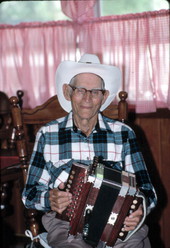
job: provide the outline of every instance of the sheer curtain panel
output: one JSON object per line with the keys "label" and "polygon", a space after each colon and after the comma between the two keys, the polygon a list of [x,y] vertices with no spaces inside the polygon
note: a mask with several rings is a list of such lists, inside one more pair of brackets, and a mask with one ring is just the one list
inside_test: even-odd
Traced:
{"label": "sheer curtain panel", "polygon": [[37,23],[23,23],[15,26],[5,25],[0,25],[0,90],[6,92],[9,97],[16,94],[16,90],[22,89],[24,92],[24,107],[34,107],[37,105],[41,104],[50,97],[56,94],[55,79],[55,74],[58,64],[63,60],[76,60],[76,37],[74,29],[74,23],[67,21],[58,21],[60,22]]}
{"label": "sheer curtain panel", "polygon": [[59,63],[64,60],[76,60],[84,53],[96,53],[100,58],[101,62],[117,66],[121,69],[123,77],[122,84],[120,90],[124,90],[128,92],[128,98],[129,106],[139,113],[155,112],[159,108],[170,108],[170,81],[169,83],[170,69],[169,62],[170,58],[169,43],[170,39],[169,32],[169,10],[163,10],[151,12],[95,18],[94,8],[96,0],[88,1],[62,1],[62,10],[73,20],[42,23],[23,23],[14,26],[6,25],[0,25],[0,90],[8,94],[8,96],[14,95],[19,88],[25,92],[24,101],[24,107],[33,107],[44,102],[48,98],[56,94],[55,79],[55,72]]}
{"label": "sheer curtain panel", "polygon": [[115,65],[121,69],[123,76],[122,84],[121,88],[128,92],[128,97],[129,105],[138,113],[155,112],[157,108],[170,108],[170,84],[169,80],[170,72],[170,55],[169,44],[170,40],[169,31],[169,10],[163,10],[159,11],[116,16],[112,16],[99,18],[94,18],[79,25],[79,43],[80,53],[94,53],[98,55],[103,63]]}

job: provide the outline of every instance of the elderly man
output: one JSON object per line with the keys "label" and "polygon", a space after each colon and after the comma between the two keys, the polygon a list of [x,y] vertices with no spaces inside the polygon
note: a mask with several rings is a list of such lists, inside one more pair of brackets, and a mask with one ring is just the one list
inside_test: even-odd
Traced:
{"label": "elderly man", "polygon": [[[68,192],[64,191],[64,180],[62,181],[60,177],[63,171],[69,172],[73,162],[78,162],[88,166],[92,163],[94,156],[101,156],[105,162],[106,166],[111,166],[121,171],[124,165],[125,170],[129,172],[136,173],[137,183],[140,189],[145,195],[147,202],[147,215],[156,203],[156,194],[151,182],[142,156],[139,149],[134,132],[126,125],[118,121],[105,118],[101,113],[113,100],[119,89],[121,80],[121,75],[119,69],[113,66],[105,65],[101,64],[97,56],[90,54],[86,54],[81,57],[80,62],[66,61],[62,62],[59,66],[56,73],[57,93],[59,101],[62,107],[69,113],[66,117],[55,120],[47,124],[39,130],[30,163],[27,183],[23,193],[23,200],[27,208],[35,208],[46,212],[43,217],[42,221],[48,233],[47,239],[50,246],[54,248],[79,248],[88,248],[92,247],[83,240],[81,234],[74,237],[68,236],[69,222],[56,218],[56,213],[61,214],[68,206],[72,200],[72,194]],[[147,236],[147,226],[143,224],[125,243],[118,239],[114,247],[119,248],[123,247],[140,248],[144,247],[149,248],[150,246]],[[133,231],[139,224],[143,216],[143,207],[141,204],[138,209],[125,218],[124,225],[125,231]],[[105,247],[105,243],[100,241],[96,247]]]}

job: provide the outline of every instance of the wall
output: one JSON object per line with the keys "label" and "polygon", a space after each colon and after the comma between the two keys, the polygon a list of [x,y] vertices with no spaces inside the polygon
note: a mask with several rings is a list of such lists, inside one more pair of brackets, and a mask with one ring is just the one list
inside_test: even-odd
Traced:
{"label": "wall", "polygon": [[135,124],[132,126],[136,132],[148,169],[150,173],[151,179],[155,187],[157,193],[158,199],[158,204],[155,210],[152,212],[147,220],[150,228],[150,238],[153,248],[170,248],[170,110],[161,110],[156,113],[150,114],[145,114],[136,115],[132,113],[129,116],[130,120]]}

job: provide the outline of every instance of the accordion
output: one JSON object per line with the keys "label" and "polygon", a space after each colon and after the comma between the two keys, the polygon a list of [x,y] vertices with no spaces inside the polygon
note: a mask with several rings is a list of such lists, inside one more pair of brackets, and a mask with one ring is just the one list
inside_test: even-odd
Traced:
{"label": "accordion", "polygon": [[[92,166],[89,166],[78,163],[73,163],[69,176],[67,180],[65,190],[70,192],[73,196],[71,204],[67,208],[62,214],[56,214],[56,217],[69,222],[70,224],[69,235],[77,235],[78,233],[82,233],[83,239],[89,244],[93,246],[98,246],[99,241],[103,241],[109,247],[113,247],[118,238],[125,242],[142,224],[146,215],[145,199],[142,193],[137,189],[135,175],[129,172],[116,170],[97,162],[96,157]],[[123,223],[126,217],[138,208],[141,203],[144,207],[144,215],[142,220],[135,230],[129,232],[125,232]]]}

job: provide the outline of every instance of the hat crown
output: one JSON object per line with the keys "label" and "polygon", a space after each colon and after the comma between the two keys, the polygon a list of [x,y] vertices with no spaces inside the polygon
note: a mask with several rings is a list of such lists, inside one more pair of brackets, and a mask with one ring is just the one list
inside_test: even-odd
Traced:
{"label": "hat crown", "polygon": [[109,90],[109,95],[103,105],[101,106],[100,111],[103,111],[113,100],[120,86],[121,82],[121,74],[120,70],[116,67],[114,66],[101,64],[99,59],[97,55],[91,54],[87,54],[87,53],[82,56],[78,62],[72,61],[65,61],[61,62],[57,69],[56,76],[57,95],[59,100],[60,104],[66,112],[70,112],[72,108],[71,101],[67,100],[64,95],[63,92],[63,85],[65,84],[69,84],[71,79],[75,76],[81,73],[92,73],[97,75],[103,79],[105,84],[105,89]]}
{"label": "hat crown", "polygon": [[81,63],[86,63],[91,64],[92,63],[96,64],[100,64],[100,60],[99,60],[98,56],[97,56],[93,54],[84,54],[84,56],[83,54],[78,62]]}

